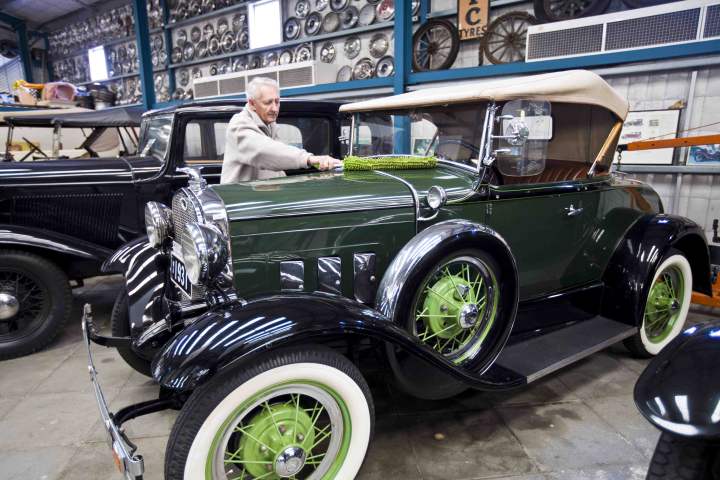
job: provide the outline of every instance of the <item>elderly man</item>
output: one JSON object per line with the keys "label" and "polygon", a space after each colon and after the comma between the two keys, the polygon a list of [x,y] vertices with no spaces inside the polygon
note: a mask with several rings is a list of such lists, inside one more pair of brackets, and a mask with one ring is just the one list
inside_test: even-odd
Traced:
{"label": "elderly man", "polygon": [[302,149],[285,144],[277,140],[277,127],[276,122],[279,112],[280,104],[279,87],[275,80],[260,77],[254,79],[248,84],[246,93],[248,102],[242,111],[232,117],[227,129],[225,150],[220,183],[231,183],[284,176],[284,170],[307,168],[313,166],[321,170],[327,170],[340,165],[341,161],[329,156],[316,156]]}

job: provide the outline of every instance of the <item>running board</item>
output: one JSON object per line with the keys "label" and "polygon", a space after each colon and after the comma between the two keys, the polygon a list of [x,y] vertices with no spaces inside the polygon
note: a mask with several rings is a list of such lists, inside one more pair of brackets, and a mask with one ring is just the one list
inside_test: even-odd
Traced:
{"label": "running board", "polygon": [[624,323],[617,322],[601,317],[596,317],[552,332],[507,346],[503,351],[493,366],[488,372],[499,371],[511,372],[518,377],[524,377],[527,384],[535,381],[559,369],[606,348],[635,334],[637,328]]}

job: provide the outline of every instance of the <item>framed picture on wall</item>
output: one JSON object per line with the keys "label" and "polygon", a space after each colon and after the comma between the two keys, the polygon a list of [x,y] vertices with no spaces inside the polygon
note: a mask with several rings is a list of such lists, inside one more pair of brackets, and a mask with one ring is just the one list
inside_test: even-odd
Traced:
{"label": "framed picture on wall", "polygon": [[709,144],[707,145],[691,146],[689,151],[687,163],[689,165],[720,165],[720,144]]}
{"label": "framed picture on wall", "polygon": [[[681,109],[671,109],[669,110],[656,110],[634,111],[629,112],[622,128],[618,145],[624,145],[636,141],[654,139],[669,139],[676,138],[678,132]],[[622,154],[621,164],[672,164],[673,160],[674,148],[638,151],[627,151]],[[617,162],[618,157],[616,152],[614,161]]]}

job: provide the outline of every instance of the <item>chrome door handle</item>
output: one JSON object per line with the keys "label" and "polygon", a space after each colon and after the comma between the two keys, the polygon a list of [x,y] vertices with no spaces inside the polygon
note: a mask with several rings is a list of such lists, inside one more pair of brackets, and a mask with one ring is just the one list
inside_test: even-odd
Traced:
{"label": "chrome door handle", "polygon": [[570,206],[565,208],[566,214],[568,217],[572,217],[580,215],[583,211],[583,207],[577,209],[571,204]]}

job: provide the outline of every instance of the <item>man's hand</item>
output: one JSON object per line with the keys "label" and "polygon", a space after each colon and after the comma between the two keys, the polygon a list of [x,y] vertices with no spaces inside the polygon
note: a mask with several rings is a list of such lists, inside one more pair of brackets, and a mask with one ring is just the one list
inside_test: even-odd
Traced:
{"label": "man's hand", "polygon": [[342,165],[342,162],[339,160],[327,155],[323,155],[317,156],[311,155],[307,161],[308,166],[314,167],[319,170],[323,171],[330,170]]}

